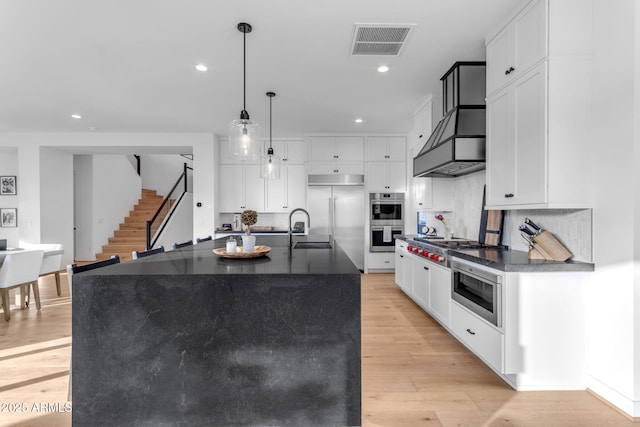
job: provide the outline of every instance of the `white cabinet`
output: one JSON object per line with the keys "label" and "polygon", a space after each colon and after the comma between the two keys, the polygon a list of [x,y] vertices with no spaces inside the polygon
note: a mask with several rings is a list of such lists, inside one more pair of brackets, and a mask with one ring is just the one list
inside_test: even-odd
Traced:
{"label": "white cabinet", "polygon": [[365,169],[365,179],[368,192],[395,192],[402,193],[406,191],[406,167],[404,162],[386,162],[367,162]]}
{"label": "white cabinet", "polygon": [[431,266],[429,262],[414,256],[411,256],[411,293],[414,300],[426,310],[428,310],[429,306],[430,272]]}
{"label": "white cabinet", "polygon": [[395,243],[395,282],[406,294],[408,291],[408,283],[411,279],[411,273],[407,271],[410,266],[407,249],[406,250],[407,244],[405,241],[397,239]]}
{"label": "white cabinet", "polygon": [[448,325],[450,317],[451,287],[451,274],[450,269],[437,265],[432,265],[430,268],[429,304],[428,309],[431,314],[444,325]]}
{"label": "white cabinet", "polygon": [[369,252],[367,256],[367,268],[368,272],[379,272],[390,271],[394,270],[396,256],[394,252]]}
{"label": "white cabinet", "polygon": [[308,158],[309,170],[309,174],[364,174],[364,137],[358,136],[310,136],[308,139],[308,146],[309,154]]}
{"label": "white cabinet", "polygon": [[409,146],[414,148],[414,155],[418,153],[427,141],[432,131],[433,103],[433,98],[429,97],[414,113],[413,128],[410,133],[411,137],[409,139]]}
{"label": "white cabinet", "polygon": [[487,171],[487,205],[509,204],[516,205],[544,203],[547,199],[547,161],[546,107],[546,61],[539,65],[490,99],[487,106],[487,130],[488,140],[487,155],[489,159]]}
{"label": "white cabinet", "polygon": [[[272,146],[274,150],[274,154],[281,158],[283,165],[290,164],[304,164],[307,156],[307,145],[302,141],[296,141],[272,140]],[[266,140],[263,152],[265,153],[270,144]]]}
{"label": "white cabinet", "polygon": [[504,355],[504,337],[503,333],[493,327],[455,302],[451,302],[451,318],[450,327],[455,336],[498,373],[503,373]]}
{"label": "white cabinet", "polygon": [[374,137],[367,137],[366,140],[365,161],[395,161],[406,162],[406,137],[394,137],[376,136]]}
{"label": "white cabinet", "polygon": [[220,212],[238,212],[246,209],[250,209],[260,211],[264,210],[264,180],[260,176],[260,166],[255,164],[239,164],[235,165],[221,165],[220,170],[221,183],[220,184],[220,197],[217,199],[220,204]]}
{"label": "white cabinet", "polygon": [[331,162],[335,161],[354,162],[363,161],[364,157],[364,137],[358,136],[311,136],[309,139],[309,162]]}
{"label": "white cabinet", "polygon": [[[588,142],[591,124],[590,109],[590,21],[591,9],[588,3],[577,0],[562,1],[532,0],[502,29],[487,39],[488,96],[487,101],[487,189],[487,209],[528,209],[555,208],[578,209],[591,207],[589,189],[591,156]],[[498,79],[497,69],[501,67],[500,46],[513,44],[518,67],[505,78]],[[576,34],[569,38],[555,35]],[[504,37],[516,40],[507,43]]]}
{"label": "white cabinet", "polygon": [[533,0],[525,7],[500,31],[488,42],[486,48],[487,94],[491,94],[495,91],[511,82],[522,75],[538,62],[547,57],[547,0]]}
{"label": "white cabinet", "polygon": [[266,184],[266,196],[265,211],[270,212],[288,212],[293,209],[299,207],[306,207],[306,200],[307,184],[306,169],[304,165],[299,165],[291,164],[282,166],[280,179],[276,180],[265,180]]}
{"label": "white cabinet", "polygon": [[414,209],[419,210],[446,211],[453,211],[453,189],[454,179],[448,178],[431,178],[417,177],[413,179],[413,197]]}

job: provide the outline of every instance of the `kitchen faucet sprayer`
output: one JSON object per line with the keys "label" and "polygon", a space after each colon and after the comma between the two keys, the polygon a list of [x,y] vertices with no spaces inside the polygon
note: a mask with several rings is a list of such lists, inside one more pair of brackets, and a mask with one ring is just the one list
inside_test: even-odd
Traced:
{"label": "kitchen faucet sprayer", "polygon": [[307,210],[306,210],[302,208],[295,208],[290,212],[289,217],[289,227],[288,231],[289,239],[289,247],[292,247],[292,231],[293,233],[292,226],[292,217],[295,212],[300,211],[305,213],[307,217],[307,226],[309,229],[310,225],[310,216]]}

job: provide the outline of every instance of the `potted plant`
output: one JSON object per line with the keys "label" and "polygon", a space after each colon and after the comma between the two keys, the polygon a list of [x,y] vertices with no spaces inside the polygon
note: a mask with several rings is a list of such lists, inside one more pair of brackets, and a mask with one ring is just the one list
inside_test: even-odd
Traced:
{"label": "potted plant", "polygon": [[258,213],[253,210],[244,210],[241,215],[241,221],[246,227],[245,232],[246,234],[242,236],[243,248],[243,252],[254,252],[255,248],[255,243],[256,237],[251,235],[251,226],[257,222],[258,217]]}

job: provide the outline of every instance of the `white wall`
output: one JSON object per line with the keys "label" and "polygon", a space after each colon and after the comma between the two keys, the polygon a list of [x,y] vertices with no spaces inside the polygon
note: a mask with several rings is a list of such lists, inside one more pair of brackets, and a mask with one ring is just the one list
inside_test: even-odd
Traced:
{"label": "white wall", "polygon": [[[183,198],[177,206],[170,222],[163,231],[153,248],[164,246],[165,250],[171,250],[173,243],[181,243],[190,240],[196,241],[192,236],[193,230],[193,217],[190,215],[193,209],[193,195],[190,193],[186,193]],[[197,237],[206,237],[205,235]]]}
{"label": "white wall", "polygon": [[640,416],[640,359],[639,285],[637,267],[639,260],[639,191],[637,171],[638,157],[639,96],[638,37],[640,22],[637,2],[633,0],[593,0],[593,116],[594,128],[591,142],[594,146],[592,163],[593,175],[593,253],[596,270],[588,295],[589,349],[589,387],[634,417]]}
{"label": "white wall", "polygon": [[[19,208],[19,196],[21,193],[21,181],[18,168],[18,155],[17,148],[11,147],[0,147],[0,176],[16,176],[17,192],[17,196],[4,195],[0,196],[0,208]],[[0,239],[7,239],[7,245],[10,247],[17,247],[20,239],[19,233],[19,229],[21,218],[21,211],[18,210],[18,228],[4,228],[0,227]]]}
{"label": "white wall", "polygon": [[178,154],[162,155],[156,155],[151,154],[147,155],[141,155],[141,170],[142,188],[155,190],[161,196],[166,197],[178,178],[183,172],[185,162],[188,166],[193,168],[193,161]]}
{"label": "white wall", "polygon": [[[141,180],[137,173],[124,155],[93,155],[93,184],[92,194],[93,204],[93,217],[92,226],[93,232],[91,245],[94,253],[102,252],[102,246],[108,243],[108,239],[113,236],[113,232],[117,229],[141,197]],[[89,259],[95,260],[95,257]]]}
{"label": "white wall", "polygon": [[[41,165],[40,152],[42,147],[56,148],[71,155],[86,153],[88,146],[89,151],[115,152],[128,154],[187,153],[192,152],[194,156],[194,198],[203,203],[203,208],[193,210],[194,236],[210,235],[215,228],[214,177],[215,173],[213,148],[214,138],[211,134],[199,133],[173,134],[141,133],[130,134],[118,133],[7,133],[0,133],[0,155],[5,159],[4,153],[12,151],[17,154],[17,161],[13,162],[15,174],[19,175],[17,203],[19,227],[16,243],[20,240],[32,242],[39,242],[43,236],[50,236],[51,230],[41,230],[42,217],[48,217],[48,212],[41,209]],[[60,230],[55,230],[58,241],[73,241],[73,230]],[[57,205],[58,214],[73,217],[73,204],[61,204]]]}
{"label": "white wall", "polygon": [[94,207],[92,194],[93,190],[93,155],[75,155],[73,157],[74,189],[74,200],[73,205],[76,209],[73,213],[75,231],[74,250],[75,258],[79,260],[95,260],[95,255],[93,244],[93,222],[94,216],[93,211]]}
{"label": "white wall", "polygon": [[[41,230],[40,241],[34,243],[58,243],[63,245],[64,251],[61,265],[64,266],[73,262],[74,243],[73,238],[73,215],[69,215],[69,207],[73,206],[73,156],[68,152],[46,147],[42,147],[40,151],[40,199],[41,207],[40,216]],[[61,209],[62,205],[66,209]]]}

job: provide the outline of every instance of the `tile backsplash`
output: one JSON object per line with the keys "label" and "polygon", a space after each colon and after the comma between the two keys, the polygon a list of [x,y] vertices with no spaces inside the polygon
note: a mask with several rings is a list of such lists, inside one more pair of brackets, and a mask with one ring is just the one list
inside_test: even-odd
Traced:
{"label": "tile backsplash", "polygon": [[[502,243],[513,249],[527,251],[529,246],[521,236],[518,227],[528,217],[541,227],[553,233],[555,237],[571,251],[575,260],[592,262],[592,209],[575,210],[571,209],[536,209],[534,210],[506,210],[504,222]],[[478,240],[479,227],[482,208],[482,198],[486,177],[485,170],[476,173],[455,178],[454,185],[454,212],[441,212],[451,226],[454,237],[459,237]],[[434,226],[438,229],[438,234],[443,235],[444,226],[433,217],[439,212],[428,212],[427,217],[427,225]]]}

